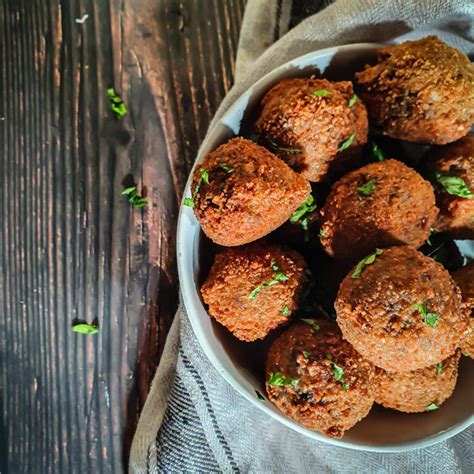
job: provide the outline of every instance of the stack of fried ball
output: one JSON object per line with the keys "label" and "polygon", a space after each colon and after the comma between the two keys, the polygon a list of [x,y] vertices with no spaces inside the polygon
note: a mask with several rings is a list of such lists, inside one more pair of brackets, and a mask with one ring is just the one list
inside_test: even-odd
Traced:
{"label": "stack of fried ball", "polygon": [[[474,122],[474,66],[465,55],[432,36],[379,50],[376,63],[355,74],[354,81],[333,82],[313,77],[283,80],[264,95],[254,129],[259,143],[238,136],[206,155],[194,173],[186,205],[192,207],[205,235],[221,247],[200,292],[211,316],[241,341],[272,340],[266,358],[265,387],[269,399],[285,414],[308,428],[338,438],[367,415],[374,403],[403,412],[435,411],[455,391],[460,355],[474,356],[474,262],[450,275],[443,265],[419,250],[435,232],[458,239],[474,239],[474,134],[469,133]],[[313,241],[344,275],[334,301],[335,319],[316,306],[311,275],[319,270]],[[421,156],[415,169],[403,163],[404,156],[383,157],[373,140],[382,135],[409,142],[433,146]],[[304,244],[274,238],[291,223],[305,233]],[[369,160],[361,154],[370,146],[378,160]]]}

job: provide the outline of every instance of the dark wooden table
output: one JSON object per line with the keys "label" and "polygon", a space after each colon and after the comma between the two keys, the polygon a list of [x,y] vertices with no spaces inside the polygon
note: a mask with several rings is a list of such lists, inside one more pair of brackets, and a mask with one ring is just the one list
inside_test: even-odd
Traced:
{"label": "dark wooden table", "polygon": [[[0,143],[1,147],[0,322],[0,473],[120,472],[125,469],[129,446],[177,305],[177,278],[175,252],[175,235],[178,204],[189,169],[211,118],[232,82],[234,59],[245,0],[0,0]],[[120,193],[128,177],[133,178],[152,204],[142,209],[134,209]],[[113,117],[105,92],[108,86],[115,86],[129,108],[123,121]],[[97,317],[101,332],[93,335],[75,334],[70,327],[75,318],[91,322]],[[75,20],[89,14],[83,24]]]}

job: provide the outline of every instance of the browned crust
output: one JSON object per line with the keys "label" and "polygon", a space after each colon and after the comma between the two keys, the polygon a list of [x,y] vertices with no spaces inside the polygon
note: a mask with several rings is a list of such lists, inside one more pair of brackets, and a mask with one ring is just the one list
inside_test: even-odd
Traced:
{"label": "browned crust", "polygon": [[[298,308],[301,292],[304,288],[307,280],[305,272],[306,264],[304,260],[297,252],[282,246],[257,242],[247,246],[227,249],[217,255],[209,275],[201,289],[204,302],[208,305],[208,313],[241,340],[250,341],[264,338],[270,332],[288,321],[294,311]],[[287,277],[288,281],[282,281],[261,290],[254,299],[249,300],[249,296],[255,288],[274,278],[275,272],[271,266],[272,260]]]}
{"label": "browned crust", "polygon": [[[378,256],[373,264],[366,266],[359,278],[352,278],[353,270],[348,274],[341,284],[335,304],[337,315],[337,321],[345,338],[365,357],[379,367],[394,372],[414,370],[432,365],[453,354],[468,332],[468,318],[462,306],[460,290],[444,267],[430,258],[409,247],[393,247],[385,250]],[[427,324],[423,315],[414,305],[423,304],[428,312],[439,314],[438,323],[433,327]]]}
{"label": "browned crust", "polygon": [[366,67],[363,71],[355,74],[355,79],[361,91],[361,96],[366,104],[372,123],[382,128],[383,132],[392,137],[408,141],[435,144],[445,144],[460,139],[468,133],[474,121],[474,67],[466,55],[444,43],[433,35],[416,41],[408,41],[398,45],[384,47],[378,51],[378,64]]}
{"label": "browned crust", "polygon": [[[194,211],[205,234],[216,243],[226,246],[236,246],[251,242],[268,234],[284,223],[291,215],[307,198],[311,191],[309,183],[269,151],[251,141],[241,138],[234,138],[207,155],[202,164],[194,173],[192,187],[194,191],[200,177],[199,170],[204,169],[208,171],[210,184],[202,183],[195,200]],[[223,163],[234,170],[229,174],[219,166]]]}

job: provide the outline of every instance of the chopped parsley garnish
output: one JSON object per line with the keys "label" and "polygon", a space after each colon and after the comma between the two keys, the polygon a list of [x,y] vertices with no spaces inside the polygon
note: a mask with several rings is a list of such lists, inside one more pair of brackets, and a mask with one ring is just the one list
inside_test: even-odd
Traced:
{"label": "chopped parsley garnish", "polygon": [[430,234],[427,240],[426,239],[426,244],[429,244],[427,245],[432,246],[432,244],[431,240],[430,240],[433,235],[437,233],[437,232],[434,228],[430,228]]}
{"label": "chopped parsley garnish", "polygon": [[309,95],[317,97],[322,97],[326,96],[331,95],[331,92],[327,90],[316,90],[309,93]]}
{"label": "chopped parsley garnish", "polygon": [[447,193],[461,197],[471,199],[473,195],[462,178],[456,176],[452,176],[436,172],[434,176],[436,182],[442,186]]}
{"label": "chopped parsley garnish", "polygon": [[289,153],[294,153],[298,154],[303,152],[302,151],[301,149],[294,149],[282,147],[277,144],[273,141],[272,140],[268,140],[272,147],[276,149],[276,150],[280,150]]}
{"label": "chopped parsley garnish", "polygon": [[233,172],[234,170],[235,169],[226,164],[222,163],[221,162],[218,166],[222,169],[227,173],[229,174]]}
{"label": "chopped parsley garnish", "polygon": [[280,269],[276,264],[274,259],[271,262],[271,266],[275,273],[274,277],[270,280],[258,286],[252,291],[248,297],[249,300],[253,300],[258,294],[261,290],[276,284],[280,282],[286,281],[289,279]]}
{"label": "chopped parsley garnish", "polygon": [[352,144],[354,140],[356,133],[354,132],[345,140],[337,150],[337,152],[340,152],[350,147]]}
{"label": "chopped parsley garnish", "polygon": [[443,364],[444,363],[440,362],[438,364],[437,362],[436,369],[436,374],[438,375],[442,372],[443,368]]}
{"label": "chopped parsley garnish", "polygon": [[358,187],[357,190],[360,195],[367,196],[371,195],[375,189],[376,185],[374,181],[375,180],[369,180],[364,184]]}
{"label": "chopped parsley garnish", "polygon": [[127,109],[124,103],[119,95],[115,92],[114,88],[108,88],[107,90],[107,94],[110,102],[112,111],[113,111],[118,118],[122,118],[126,115],[127,111]]}
{"label": "chopped parsley garnish", "polygon": [[299,222],[302,228],[306,231],[308,230],[308,226],[309,222],[308,219],[308,215],[313,212],[317,209],[317,205],[314,201],[314,196],[310,195],[307,200],[296,209],[289,219],[292,224]]}
{"label": "chopped parsley garnish", "polygon": [[378,161],[384,161],[385,158],[383,153],[379,146],[374,142],[372,144],[372,153]]}
{"label": "chopped parsley garnish", "polygon": [[269,378],[268,383],[271,386],[280,386],[280,387],[284,386],[289,385],[294,388],[296,388],[296,387],[299,382],[298,380],[293,379],[289,377],[283,377],[283,376],[281,372],[276,372],[278,373],[271,373]]}
{"label": "chopped parsley garnish", "polygon": [[199,171],[200,176],[196,185],[193,193],[191,198],[185,198],[184,201],[184,205],[189,207],[193,207],[195,204],[195,198],[200,188],[203,181],[207,184],[209,184],[209,175],[207,170],[203,168],[202,167]]}
{"label": "chopped parsley garnish", "polygon": [[426,410],[429,411],[435,410],[439,408],[439,407],[436,403],[432,403],[426,407]]}
{"label": "chopped parsley garnish", "polygon": [[314,319],[300,318],[300,320],[311,326],[313,332],[315,332],[319,331],[320,328],[316,321]]}
{"label": "chopped parsley garnish", "polygon": [[359,99],[359,97],[354,93],[352,97],[350,99],[348,103],[348,107],[351,108]]}
{"label": "chopped parsley garnish", "polygon": [[345,382],[343,378],[344,374],[344,370],[333,361],[333,357],[331,355],[327,354],[325,359],[329,360],[332,366],[334,380],[340,382],[344,390],[348,390],[349,386],[350,385],[346,382]]}
{"label": "chopped parsley garnish", "polygon": [[383,252],[383,250],[377,248],[373,254],[371,254],[360,261],[355,268],[354,272],[353,272],[351,277],[352,279],[356,279],[360,277],[365,267],[375,262],[377,256],[381,255]]}
{"label": "chopped parsley garnish", "polygon": [[285,316],[287,316],[289,313],[289,308],[287,304],[282,310],[282,314]]}
{"label": "chopped parsley garnish", "polygon": [[319,232],[319,236],[320,238],[324,238],[325,236],[324,231],[321,229]]}
{"label": "chopped parsley garnish", "polygon": [[77,324],[73,324],[72,329],[75,332],[83,334],[94,334],[99,332],[99,328],[97,324],[79,323],[75,323]]}
{"label": "chopped parsley garnish", "polygon": [[414,304],[413,307],[415,308],[423,315],[425,323],[432,327],[435,327],[438,321],[440,316],[439,313],[434,313],[428,312],[425,305],[423,304]]}
{"label": "chopped parsley garnish", "polygon": [[259,391],[255,390],[257,397],[259,401],[265,401],[265,399],[261,393]]}
{"label": "chopped parsley garnish", "polygon": [[306,351],[302,351],[302,352],[304,356],[304,357],[308,359],[311,355],[311,352]]}
{"label": "chopped parsley garnish", "polygon": [[148,200],[142,197],[138,196],[136,186],[132,186],[124,189],[121,194],[127,196],[129,201],[134,207],[139,208],[143,207],[149,204]]}

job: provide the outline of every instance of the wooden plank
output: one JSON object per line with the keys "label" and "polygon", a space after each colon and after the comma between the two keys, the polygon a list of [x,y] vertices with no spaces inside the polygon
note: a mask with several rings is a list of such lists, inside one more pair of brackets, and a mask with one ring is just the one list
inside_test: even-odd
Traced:
{"label": "wooden plank", "polygon": [[[128,448],[177,305],[177,279],[175,255],[175,228],[180,196],[193,159],[211,118],[231,83],[244,0],[113,0],[97,2],[93,0],[0,0],[0,148],[2,152],[1,174],[0,295],[0,472],[123,472]],[[133,209],[120,194],[125,178],[131,174],[152,204],[141,210]],[[121,94],[130,111],[121,122],[113,118],[104,92],[112,84]],[[87,336],[71,332],[73,318],[90,321],[99,318],[101,333]],[[90,16],[82,25],[74,20],[86,13]]]}

